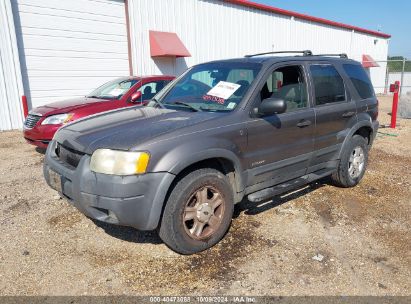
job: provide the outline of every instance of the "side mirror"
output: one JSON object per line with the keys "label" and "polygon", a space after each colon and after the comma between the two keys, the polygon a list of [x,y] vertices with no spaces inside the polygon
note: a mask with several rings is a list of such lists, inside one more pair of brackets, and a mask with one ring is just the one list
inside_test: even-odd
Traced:
{"label": "side mirror", "polygon": [[287,104],[286,104],[285,100],[278,98],[268,98],[263,100],[257,110],[257,114],[261,115],[262,116],[269,116],[275,114],[280,114],[286,112],[287,108]]}
{"label": "side mirror", "polygon": [[142,98],[142,92],[140,91],[138,91],[134,93],[131,96],[130,101],[133,103],[142,103],[141,96]]}

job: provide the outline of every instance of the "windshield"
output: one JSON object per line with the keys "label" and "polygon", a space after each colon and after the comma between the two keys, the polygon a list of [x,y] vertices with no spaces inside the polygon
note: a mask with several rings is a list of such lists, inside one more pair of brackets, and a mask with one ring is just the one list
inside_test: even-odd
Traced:
{"label": "windshield", "polygon": [[109,82],[101,86],[86,96],[89,98],[114,99],[119,99],[131,89],[139,80],[139,79],[120,78]]}
{"label": "windshield", "polygon": [[[256,77],[262,66],[256,63],[240,63],[226,62],[224,63],[209,63],[193,67],[177,79],[171,83],[155,97],[165,107],[181,110],[194,111],[209,111],[218,112],[222,111],[226,112],[233,111],[241,101]],[[154,103],[149,104],[154,106]]]}

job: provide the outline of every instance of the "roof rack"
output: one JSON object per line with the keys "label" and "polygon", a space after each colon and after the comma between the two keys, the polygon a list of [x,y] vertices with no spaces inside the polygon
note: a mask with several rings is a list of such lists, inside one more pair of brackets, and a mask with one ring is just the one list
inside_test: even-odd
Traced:
{"label": "roof rack", "polygon": [[249,55],[244,56],[249,58],[252,57],[253,57],[265,55],[274,54],[301,54],[304,56],[311,56],[313,55],[312,51],[308,50],[303,50],[305,51],[277,51],[261,53]]}
{"label": "roof rack", "polygon": [[316,56],[329,57],[336,57],[348,59],[348,55],[344,53],[340,53],[342,54],[317,54],[312,56]]}

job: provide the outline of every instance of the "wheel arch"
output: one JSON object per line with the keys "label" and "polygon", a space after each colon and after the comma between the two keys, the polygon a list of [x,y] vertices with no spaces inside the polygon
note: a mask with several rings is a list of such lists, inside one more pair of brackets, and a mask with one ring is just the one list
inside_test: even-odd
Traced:
{"label": "wheel arch", "polygon": [[372,122],[367,120],[368,121],[360,121],[355,124],[350,130],[347,134],[342,145],[338,158],[340,159],[342,153],[347,146],[350,140],[354,135],[358,135],[362,136],[367,139],[367,142],[369,146],[372,144],[372,141],[374,137],[374,132],[375,132],[373,128]]}
{"label": "wheel arch", "polygon": [[183,161],[176,163],[169,171],[175,175],[177,180],[191,172],[201,168],[212,168],[217,170],[228,176],[229,180],[233,187],[234,197],[237,197],[238,193],[242,193],[244,189],[244,179],[242,175],[242,167],[240,162],[233,152],[223,149],[211,149],[206,151],[202,151],[191,156]]}

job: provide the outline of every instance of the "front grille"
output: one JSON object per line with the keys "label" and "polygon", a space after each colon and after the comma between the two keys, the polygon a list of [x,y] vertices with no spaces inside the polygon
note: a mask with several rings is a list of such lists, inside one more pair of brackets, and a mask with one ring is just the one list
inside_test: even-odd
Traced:
{"label": "front grille", "polygon": [[81,159],[81,158],[85,153],[80,152],[73,149],[68,148],[58,143],[55,151],[57,156],[60,160],[61,161],[75,168],[77,168],[78,165]]}
{"label": "front grille", "polygon": [[29,114],[26,119],[24,123],[25,127],[32,129],[42,117],[37,115]]}

